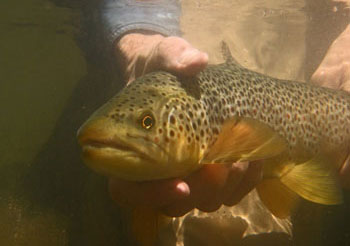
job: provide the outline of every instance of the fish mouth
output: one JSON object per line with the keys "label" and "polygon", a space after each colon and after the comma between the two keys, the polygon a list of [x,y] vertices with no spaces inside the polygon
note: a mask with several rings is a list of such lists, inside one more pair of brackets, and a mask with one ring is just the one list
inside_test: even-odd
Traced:
{"label": "fish mouth", "polygon": [[[122,137],[127,139],[127,142],[120,138],[113,137],[113,139],[87,138],[80,138],[79,142],[82,148],[82,158],[87,166],[99,173],[106,176],[116,178],[132,181],[139,181],[148,180],[160,177],[165,174],[167,165],[163,165],[167,159],[167,157],[163,150],[149,140],[146,139],[141,136],[135,136],[131,137],[127,135]],[[145,144],[149,144],[147,148],[141,147]]]}
{"label": "fish mouth", "polygon": [[81,147],[82,153],[82,158],[85,164],[96,172],[109,177],[119,178],[132,181],[139,181],[162,177],[167,170],[168,156],[164,149],[155,143],[149,138],[135,131],[131,132],[126,129],[121,127],[117,128],[107,119],[103,118],[96,120],[92,120],[88,122],[79,129],[77,134],[78,142]]}
{"label": "fish mouth", "polygon": [[164,151],[157,145],[148,139],[142,136],[135,136],[131,134],[127,133],[123,136],[95,134],[92,131],[91,134],[86,134],[79,132],[78,135],[78,140],[81,147],[82,148],[83,158],[87,160],[91,159],[91,161],[104,163],[107,160],[114,163],[127,161],[140,162],[158,162],[154,155],[149,153],[146,148],[142,148],[142,146],[147,145],[153,147],[150,149],[156,149],[158,153]]}
{"label": "fish mouth", "polygon": [[[83,154],[87,154],[88,157],[91,152],[102,154],[110,156],[123,156],[126,158],[132,158],[130,157],[138,158],[150,161],[156,161],[144,152],[141,148],[137,147],[137,143],[130,143],[130,141],[126,142],[119,138],[108,139],[88,138],[79,139],[80,146],[82,146]],[[132,136],[131,139],[138,141],[142,140],[146,141],[141,137]],[[129,137],[131,136],[126,136]]]}
{"label": "fish mouth", "polygon": [[92,139],[88,139],[84,141],[81,141],[81,145],[83,149],[86,148],[101,149],[101,150],[106,148],[113,149],[121,151],[132,152],[136,152],[136,149],[121,143],[117,141],[105,140],[106,139],[100,140]]}

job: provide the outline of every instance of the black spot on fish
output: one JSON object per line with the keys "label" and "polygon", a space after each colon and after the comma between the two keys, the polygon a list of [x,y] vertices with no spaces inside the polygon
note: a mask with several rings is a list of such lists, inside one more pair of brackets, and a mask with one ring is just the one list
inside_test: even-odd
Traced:
{"label": "black spot on fish", "polygon": [[197,128],[197,124],[193,122],[192,125],[193,129],[196,130]]}
{"label": "black spot on fish", "polygon": [[191,137],[187,137],[187,142],[190,143],[191,141]]}
{"label": "black spot on fish", "polygon": [[179,131],[182,132],[183,130],[183,126],[181,125],[179,125]]}
{"label": "black spot on fish", "polygon": [[172,114],[170,117],[170,122],[171,124],[175,124],[176,121],[174,116]]}

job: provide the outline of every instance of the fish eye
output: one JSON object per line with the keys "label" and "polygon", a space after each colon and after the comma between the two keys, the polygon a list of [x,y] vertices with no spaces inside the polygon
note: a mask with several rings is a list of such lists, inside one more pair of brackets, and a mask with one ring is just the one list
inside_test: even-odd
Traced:
{"label": "fish eye", "polygon": [[142,122],[142,127],[148,130],[149,129],[153,126],[154,122],[154,121],[153,117],[149,115],[145,115],[142,119],[141,124]]}

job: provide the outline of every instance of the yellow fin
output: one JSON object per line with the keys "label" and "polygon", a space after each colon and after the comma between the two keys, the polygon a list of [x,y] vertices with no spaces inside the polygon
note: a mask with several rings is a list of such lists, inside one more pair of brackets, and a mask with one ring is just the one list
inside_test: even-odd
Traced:
{"label": "yellow fin", "polygon": [[162,228],[171,221],[171,218],[164,215],[157,211],[152,208],[140,206],[136,208],[132,209],[131,213],[130,230],[131,236],[136,242],[138,246],[155,246],[159,231]]}
{"label": "yellow fin", "polygon": [[336,174],[335,165],[332,163],[328,163],[327,158],[317,156],[301,164],[296,165],[288,172],[280,178],[281,182],[289,188],[305,199],[313,202],[327,205],[331,205],[338,204],[342,203],[342,194],[341,190]]}
{"label": "yellow fin", "polygon": [[260,198],[264,205],[269,209],[271,213],[277,217],[282,219],[288,217],[291,213],[292,209],[296,206],[297,202],[299,199],[298,195],[285,186],[281,182],[278,178],[272,178],[270,179],[266,179],[261,182],[256,188],[258,192]]}
{"label": "yellow fin", "polygon": [[225,163],[241,161],[251,161],[269,158],[277,155],[286,150],[286,143],[284,139],[275,132],[268,126],[256,120],[247,118],[228,119],[223,125],[221,131],[215,143],[210,147],[208,152],[204,156],[200,163]]}

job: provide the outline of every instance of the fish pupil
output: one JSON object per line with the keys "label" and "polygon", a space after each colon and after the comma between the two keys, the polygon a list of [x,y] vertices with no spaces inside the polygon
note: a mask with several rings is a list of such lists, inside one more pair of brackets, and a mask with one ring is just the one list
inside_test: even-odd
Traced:
{"label": "fish pupil", "polygon": [[143,117],[142,122],[142,127],[146,129],[149,129],[153,126],[154,122],[153,118],[151,116],[147,115]]}

